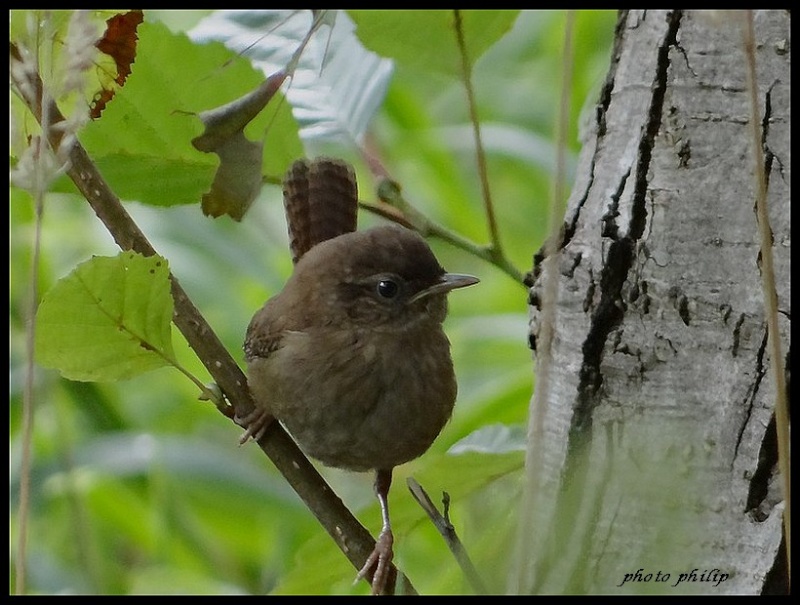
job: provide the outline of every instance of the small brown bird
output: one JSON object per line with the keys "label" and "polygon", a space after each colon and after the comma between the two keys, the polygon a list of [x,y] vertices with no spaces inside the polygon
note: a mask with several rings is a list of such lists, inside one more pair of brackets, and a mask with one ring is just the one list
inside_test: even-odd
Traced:
{"label": "small brown bird", "polygon": [[383,514],[383,527],[374,550],[357,577],[362,579],[373,569],[373,594],[385,591],[393,541],[387,501],[393,467],[422,456],[450,418],[458,390],[448,340],[441,326],[447,312],[447,292],[479,282],[473,276],[445,273],[421,235],[396,225],[380,226],[361,232],[355,231],[357,197],[354,172],[347,163],[322,157],[312,162],[298,160],[289,170],[284,181],[284,194],[293,256],[297,266],[284,288],[256,313],[248,328],[244,347],[248,370],[248,381],[258,407],[255,412],[240,422],[249,428],[243,437],[259,438],[270,414],[280,420],[305,452],[325,465],[357,471],[376,470],[375,489]]}

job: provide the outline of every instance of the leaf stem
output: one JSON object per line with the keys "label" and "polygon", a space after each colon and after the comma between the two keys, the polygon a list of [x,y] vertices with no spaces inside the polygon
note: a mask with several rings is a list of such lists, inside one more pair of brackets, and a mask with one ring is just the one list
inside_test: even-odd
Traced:
{"label": "leaf stem", "polygon": [[185,376],[200,389],[201,393],[199,399],[205,401],[211,401],[223,415],[232,418],[236,415],[231,406],[227,403],[221,390],[219,387],[213,388],[209,387],[200,380],[180,364],[174,359],[165,358],[171,365]]}

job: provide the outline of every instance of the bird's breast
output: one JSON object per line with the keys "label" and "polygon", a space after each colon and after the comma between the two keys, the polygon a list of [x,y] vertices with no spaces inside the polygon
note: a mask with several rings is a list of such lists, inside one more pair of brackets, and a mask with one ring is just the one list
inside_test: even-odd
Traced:
{"label": "bird's breast", "polygon": [[[345,332],[333,329],[288,333],[281,349],[268,358],[251,363],[249,372],[256,397],[266,399],[273,414],[282,421],[306,453],[328,465],[358,470],[392,467],[418,457],[428,449],[451,415],[457,388],[447,339],[440,325],[431,329],[403,332],[383,332],[360,330]],[[256,392],[256,383],[272,385],[261,393]],[[254,373],[263,375],[256,380],[251,379]]]}

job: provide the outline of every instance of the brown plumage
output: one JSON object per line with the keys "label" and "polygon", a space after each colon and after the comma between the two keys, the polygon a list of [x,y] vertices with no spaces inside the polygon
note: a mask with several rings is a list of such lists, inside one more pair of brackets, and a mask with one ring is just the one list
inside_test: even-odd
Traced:
{"label": "brown plumage", "polygon": [[285,178],[284,190],[295,268],[285,287],[256,313],[248,328],[244,345],[249,384],[258,408],[244,423],[248,428],[247,434],[259,438],[270,413],[281,421],[306,453],[324,464],[358,471],[376,470],[376,489],[385,521],[374,551],[358,575],[363,578],[373,567],[373,592],[384,592],[393,551],[387,499],[392,469],[425,453],[450,417],[458,390],[447,338],[441,326],[447,313],[447,292],[479,281],[475,277],[446,273],[423,238],[411,230],[395,225],[380,226],[361,232],[354,231],[357,196],[352,169],[342,162],[325,159],[295,162]]}

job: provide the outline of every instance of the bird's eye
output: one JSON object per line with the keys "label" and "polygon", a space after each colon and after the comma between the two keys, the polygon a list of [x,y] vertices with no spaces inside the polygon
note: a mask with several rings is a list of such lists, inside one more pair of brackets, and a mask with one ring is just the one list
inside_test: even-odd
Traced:
{"label": "bird's eye", "polygon": [[379,296],[385,299],[393,299],[398,294],[399,290],[398,284],[394,281],[387,279],[383,279],[377,282],[376,290]]}

